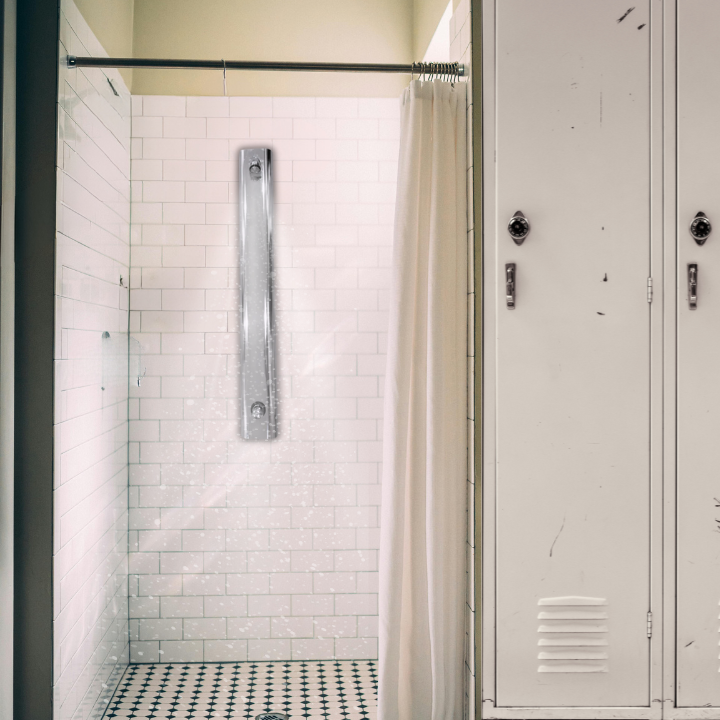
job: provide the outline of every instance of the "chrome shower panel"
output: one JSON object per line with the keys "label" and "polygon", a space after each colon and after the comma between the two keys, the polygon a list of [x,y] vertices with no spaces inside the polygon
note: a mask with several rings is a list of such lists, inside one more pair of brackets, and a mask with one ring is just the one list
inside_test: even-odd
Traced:
{"label": "chrome shower panel", "polygon": [[272,288],[273,265],[272,258],[272,193],[271,150],[266,148],[248,148],[240,151],[239,162],[239,234],[241,311],[242,329],[240,398],[241,404],[240,420],[242,437],[247,440],[266,441],[277,437],[277,410]]}

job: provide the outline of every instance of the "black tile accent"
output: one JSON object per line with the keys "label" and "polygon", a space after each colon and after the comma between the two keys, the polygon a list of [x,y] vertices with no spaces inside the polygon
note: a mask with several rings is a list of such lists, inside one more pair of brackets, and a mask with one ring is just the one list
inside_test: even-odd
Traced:
{"label": "black tile accent", "polygon": [[105,719],[147,718],[208,719],[212,718],[254,720],[258,714],[274,711],[285,713],[292,720],[375,720],[377,703],[377,661],[356,660],[352,661],[291,661],[216,663],[178,663],[129,665],[105,714]]}

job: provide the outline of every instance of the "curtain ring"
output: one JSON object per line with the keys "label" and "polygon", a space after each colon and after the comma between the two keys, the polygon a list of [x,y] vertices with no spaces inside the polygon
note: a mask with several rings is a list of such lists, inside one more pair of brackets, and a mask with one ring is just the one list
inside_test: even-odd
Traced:
{"label": "curtain ring", "polygon": [[223,92],[224,96],[227,96],[226,73],[226,64],[224,59],[222,59],[223,67]]}

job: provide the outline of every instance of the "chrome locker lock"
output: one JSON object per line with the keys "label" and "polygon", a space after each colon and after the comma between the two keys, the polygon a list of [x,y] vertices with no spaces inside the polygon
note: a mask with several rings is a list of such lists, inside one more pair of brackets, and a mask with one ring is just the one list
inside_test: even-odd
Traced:
{"label": "chrome locker lock", "polygon": [[520,246],[528,235],[530,231],[530,226],[522,211],[518,210],[510,220],[507,227],[510,236],[516,245]]}
{"label": "chrome locker lock", "polygon": [[705,213],[701,211],[697,213],[690,226],[690,233],[691,235],[698,245],[702,246],[711,234],[712,228],[709,218],[705,214]]}

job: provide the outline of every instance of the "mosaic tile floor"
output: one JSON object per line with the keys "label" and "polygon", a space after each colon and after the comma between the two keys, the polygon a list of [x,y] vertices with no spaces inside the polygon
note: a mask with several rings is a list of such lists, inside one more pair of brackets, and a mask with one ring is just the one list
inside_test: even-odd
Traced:
{"label": "mosaic tile floor", "polygon": [[319,661],[163,664],[133,665],[128,667],[103,718],[217,718],[250,720],[267,715],[261,720],[375,720],[377,699],[377,661]]}

